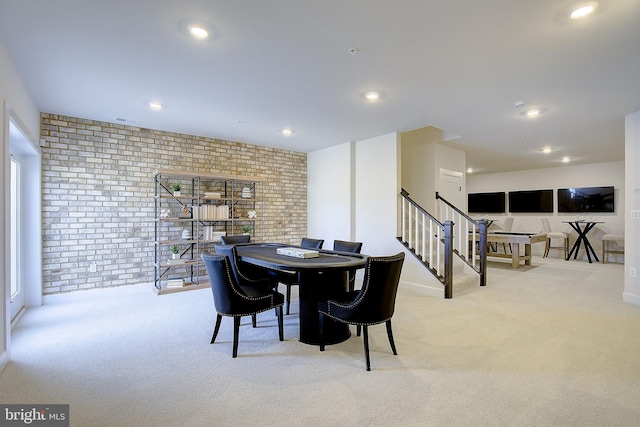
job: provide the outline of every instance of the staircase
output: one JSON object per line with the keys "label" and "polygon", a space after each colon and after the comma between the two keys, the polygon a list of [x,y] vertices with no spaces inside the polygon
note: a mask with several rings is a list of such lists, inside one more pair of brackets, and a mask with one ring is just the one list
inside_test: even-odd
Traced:
{"label": "staircase", "polygon": [[444,222],[440,221],[430,214],[411,198],[408,192],[402,188],[401,222],[402,220],[401,235],[398,239],[425,267],[436,278],[444,285],[444,298],[453,298],[453,256],[455,255],[479,275],[481,287],[486,285],[487,224],[486,220],[475,221],[436,193],[436,197]]}

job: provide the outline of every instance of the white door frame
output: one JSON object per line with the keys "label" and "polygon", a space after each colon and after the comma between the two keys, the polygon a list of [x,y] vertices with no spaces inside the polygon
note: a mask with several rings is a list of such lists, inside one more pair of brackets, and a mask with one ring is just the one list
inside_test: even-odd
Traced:
{"label": "white door frame", "polygon": [[[438,192],[448,201],[463,212],[466,212],[466,187],[464,181],[464,173],[440,168],[439,175]],[[459,189],[454,194],[450,190],[450,185],[445,185],[445,183],[452,183]],[[438,212],[438,213],[442,219],[442,212]]]}
{"label": "white door frame", "polygon": [[[24,129],[16,115],[8,109],[6,121],[9,132],[9,150],[20,163],[21,172],[19,177],[21,198],[19,212],[21,225],[20,230],[19,242],[21,265],[18,273],[22,286],[25,307],[42,305],[42,251],[41,176],[41,155],[39,145],[35,144],[32,138]],[[12,324],[15,324],[17,310],[7,307],[7,311],[11,314]],[[6,290],[6,296],[7,306],[11,304],[11,290],[9,284]],[[5,258],[5,264],[9,269],[11,265],[11,258],[8,254]],[[7,193],[7,200],[10,205],[10,197]],[[10,159],[6,162],[10,164]]]}

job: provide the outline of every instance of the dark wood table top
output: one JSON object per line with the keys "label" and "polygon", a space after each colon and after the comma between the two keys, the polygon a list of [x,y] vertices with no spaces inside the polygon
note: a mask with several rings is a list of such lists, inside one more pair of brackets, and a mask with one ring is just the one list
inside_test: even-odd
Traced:
{"label": "dark wood table top", "polygon": [[278,247],[297,247],[297,246],[274,243],[258,243],[256,244],[237,244],[236,247],[241,261],[271,269],[280,270],[300,271],[309,270],[348,270],[362,268],[365,266],[367,256],[362,254],[338,252],[319,249],[319,256],[315,258],[298,258],[290,256],[277,254],[276,251]]}

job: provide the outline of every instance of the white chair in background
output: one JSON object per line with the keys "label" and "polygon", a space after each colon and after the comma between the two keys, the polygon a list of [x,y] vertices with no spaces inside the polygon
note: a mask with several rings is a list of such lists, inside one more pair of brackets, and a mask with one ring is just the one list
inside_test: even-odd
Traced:
{"label": "white chair in background", "polygon": [[[542,218],[543,231],[546,235],[545,250],[542,258],[547,257],[550,249],[559,250],[564,250],[564,259],[567,259],[568,255],[569,243],[569,238],[567,233],[563,232],[552,232],[550,224],[548,218]],[[552,246],[552,239],[562,239],[564,245],[560,246]]]}

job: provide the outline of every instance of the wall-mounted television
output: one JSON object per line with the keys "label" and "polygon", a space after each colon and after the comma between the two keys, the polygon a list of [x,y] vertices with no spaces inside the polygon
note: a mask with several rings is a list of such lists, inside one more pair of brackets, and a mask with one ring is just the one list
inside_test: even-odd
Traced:
{"label": "wall-mounted television", "polygon": [[506,209],[506,203],[505,192],[489,192],[485,193],[468,193],[468,213],[505,213]]}
{"label": "wall-mounted television", "polygon": [[553,190],[550,189],[546,190],[519,191],[509,192],[509,212],[516,213],[553,213]]}
{"label": "wall-mounted television", "polygon": [[600,212],[598,213],[614,212],[614,186],[604,186],[602,187],[566,188],[557,190],[558,202],[558,212]]}

